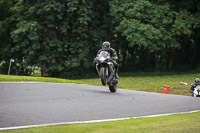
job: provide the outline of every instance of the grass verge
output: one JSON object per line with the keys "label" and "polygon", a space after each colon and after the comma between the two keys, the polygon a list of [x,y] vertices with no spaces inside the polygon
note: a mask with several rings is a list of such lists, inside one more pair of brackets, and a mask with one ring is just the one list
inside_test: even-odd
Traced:
{"label": "grass verge", "polygon": [[134,133],[159,133],[163,132],[168,133],[199,133],[200,129],[200,112],[194,112],[196,113],[177,114],[175,115],[163,116],[148,118],[134,118],[126,120],[113,121],[109,122],[102,122],[98,123],[82,124],[70,125],[60,126],[56,126],[38,127],[25,129],[15,130],[0,131],[2,133]]}
{"label": "grass verge", "polygon": [[[200,73],[179,73],[181,74],[175,73],[154,73],[136,74],[132,74],[128,73],[130,74],[121,74],[119,80],[118,88],[128,89],[131,90],[135,90],[144,91],[162,93],[163,91],[163,86],[165,85],[169,85],[170,87],[170,89],[169,94],[184,95],[190,96],[191,95],[190,90],[191,84],[194,83],[194,79],[198,77],[200,77]],[[98,78],[86,79],[77,80],[91,85],[101,86],[101,83],[99,78],[97,77]],[[186,86],[180,84],[180,82],[185,82],[189,84]]]}
{"label": "grass verge", "polygon": [[4,75],[0,74],[0,82],[2,81],[6,81],[6,82],[10,81],[13,82],[11,81],[15,82],[13,81],[22,82],[30,81],[41,82],[48,82],[63,83],[74,83],[83,84],[82,82],[73,80],[63,79],[56,78],[44,77],[39,77],[23,76],[18,76],[8,75]]}

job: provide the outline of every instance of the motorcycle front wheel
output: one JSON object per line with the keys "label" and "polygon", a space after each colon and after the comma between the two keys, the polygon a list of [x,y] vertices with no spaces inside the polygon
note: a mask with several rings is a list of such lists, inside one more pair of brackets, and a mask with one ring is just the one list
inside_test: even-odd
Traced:
{"label": "motorcycle front wheel", "polygon": [[109,88],[110,92],[116,92],[117,90],[117,84],[114,84],[110,86],[109,84]]}
{"label": "motorcycle front wheel", "polygon": [[100,76],[102,84],[103,85],[105,86],[107,83],[106,75],[106,71],[104,66],[103,65],[100,69]]}

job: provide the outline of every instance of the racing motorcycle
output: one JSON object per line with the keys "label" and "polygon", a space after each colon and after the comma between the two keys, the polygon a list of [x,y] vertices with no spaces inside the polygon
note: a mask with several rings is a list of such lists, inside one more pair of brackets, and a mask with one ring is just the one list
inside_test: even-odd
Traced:
{"label": "racing motorcycle", "polygon": [[110,56],[110,54],[106,51],[102,51],[94,60],[94,61],[96,64],[96,69],[98,73],[101,80],[102,85],[108,85],[109,87],[110,92],[115,92],[117,91],[117,87],[118,81],[115,77],[115,70],[114,61]]}
{"label": "racing motorcycle", "polygon": [[200,85],[197,85],[194,89],[194,90],[192,94],[193,97],[200,97]]}

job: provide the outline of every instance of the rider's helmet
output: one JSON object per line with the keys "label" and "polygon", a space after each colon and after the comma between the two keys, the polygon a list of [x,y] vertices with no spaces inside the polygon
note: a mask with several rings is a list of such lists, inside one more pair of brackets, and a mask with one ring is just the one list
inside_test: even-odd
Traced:
{"label": "rider's helmet", "polygon": [[110,48],[110,43],[106,41],[107,42],[103,42],[102,47],[103,50],[108,51]]}
{"label": "rider's helmet", "polygon": [[200,79],[198,78],[196,78],[195,81],[195,83],[200,83]]}

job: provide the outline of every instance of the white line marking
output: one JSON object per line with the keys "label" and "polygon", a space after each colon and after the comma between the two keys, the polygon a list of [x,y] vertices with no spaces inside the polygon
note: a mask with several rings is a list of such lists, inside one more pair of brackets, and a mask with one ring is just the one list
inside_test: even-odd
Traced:
{"label": "white line marking", "polygon": [[36,127],[52,126],[66,125],[79,124],[93,123],[102,122],[114,121],[121,120],[125,120],[135,118],[139,118],[152,117],[165,116],[177,114],[192,113],[199,112],[200,110],[196,110],[194,111],[185,112],[173,113],[164,114],[152,115],[147,116],[131,117],[124,118],[108,119],[99,120],[83,121],[67,122],[54,123],[44,124],[32,125],[22,126],[10,127],[0,128],[0,131],[5,130],[11,130],[22,129]]}

